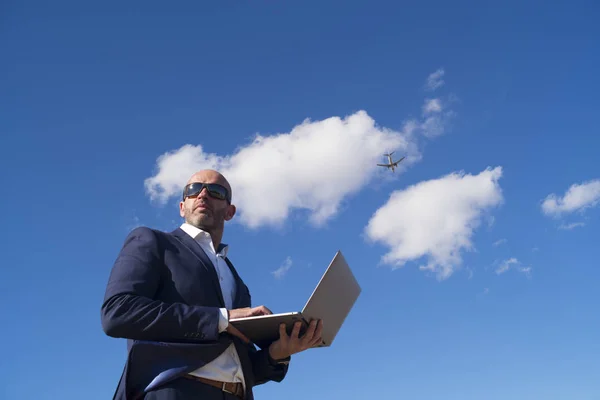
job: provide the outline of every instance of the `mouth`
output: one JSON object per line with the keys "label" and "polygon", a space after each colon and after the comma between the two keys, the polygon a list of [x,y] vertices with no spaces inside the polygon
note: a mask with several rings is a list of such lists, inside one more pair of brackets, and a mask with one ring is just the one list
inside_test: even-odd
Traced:
{"label": "mouth", "polygon": [[210,209],[206,204],[202,203],[200,204],[198,204],[195,208],[195,210],[209,210],[210,212]]}

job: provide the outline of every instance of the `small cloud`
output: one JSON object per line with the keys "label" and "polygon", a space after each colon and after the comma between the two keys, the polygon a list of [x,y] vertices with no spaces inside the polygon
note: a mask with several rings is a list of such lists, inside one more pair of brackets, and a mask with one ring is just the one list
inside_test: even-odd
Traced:
{"label": "small cloud", "polygon": [[451,111],[444,111],[444,107],[438,97],[433,99],[426,99],[422,107],[422,115],[423,119],[419,126],[421,132],[425,137],[432,138],[442,135],[446,130],[449,125],[450,119],[455,113]]}
{"label": "small cloud", "polygon": [[578,227],[582,227],[585,226],[585,223],[581,222],[575,222],[577,223],[564,224],[560,225],[558,229],[563,230],[571,230]]}
{"label": "small cloud", "polygon": [[525,274],[529,279],[531,276],[532,266],[523,267],[521,262],[515,258],[511,258],[501,262],[499,266],[496,269],[496,274],[499,275],[504,273],[511,269],[517,270],[517,271]]}
{"label": "small cloud", "polygon": [[440,87],[444,84],[443,77],[445,73],[444,69],[443,68],[439,68],[439,69],[429,75],[427,79],[426,85],[426,89],[430,91],[433,91]]}
{"label": "small cloud", "polygon": [[[455,116],[455,112],[447,108],[449,104],[457,100],[455,95],[450,95],[444,104],[440,98],[426,98],[422,106],[421,118],[414,118],[409,120],[405,123],[403,131],[412,133],[416,132],[428,138],[433,138],[444,134],[449,128],[451,118]],[[444,82],[440,79],[443,74],[443,70],[440,70],[429,76],[426,85],[428,87],[432,84],[437,88]],[[432,77],[437,80],[432,81]]]}
{"label": "small cloud", "polygon": [[461,252],[465,250],[473,250],[472,237],[485,215],[493,208],[501,204],[503,199],[498,181],[502,175],[502,167],[487,169],[476,175],[459,172],[450,174],[437,179],[420,182],[405,189],[394,191],[390,196],[387,202],[374,213],[365,229],[366,239],[375,242],[380,242],[388,246],[389,250],[382,258],[383,263],[391,265],[393,269],[402,267],[405,263],[427,257],[427,263],[418,268],[436,273],[438,280],[445,280],[458,269],[462,262]]}
{"label": "small cloud", "polygon": [[489,288],[484,288],[483,293],[485,295],[489,294]]}
{"label": "small cloud", "polygon": [[292,260],[290,256],[288,256],[280,267],[276,270],[272,272],[272,273],[276,279],[282,279],[283,277],[291,267],[292,265]]}
{"label": "small cloud", "polygon": [[496,247],[505,243],[507,243],[507,239],[503,238],[498,240],[493,243],[493,246]]}
{"label": "small cloud", "polygon": [[532,252],[536,252],[540,250],[539,249],[538,247],[533,247],[532,250]]}
{"label": "small cloud", "polygon": [[473,278],[474,274],[474,272],[472,268],[467,267],[466,269],[467,275],[468,273],[468,278],[469,280]]}
{"label": "small cloud", "polygon": [[596,179],[578,184],[571,185],[562,198],[553,193],[547,196],[543,201],[541,207],[544,215],[558,217],[564,214],[578,211],[582,212],[587,209],[596,206],[600,201],[600,179]]}
{"label": "small cloud", "polygon": [[440,100],[441,99],[435,98],[433,99],[426,99],[424,104],[423,107],[423,114],[426,115],[434,113],[438,113],[442,111],[442,106]]}
{"label": "small cloud", "polygon": [[500,275],[500,274],[504,273],[510,269],[511,265],[517,264],[519,263],[517,259],[515,258],[510,258],[510,259],[503,261],[500,266],[496,269],[496,274]]}
{"label": "small cloud", "polygon": [[525,274],[527,278],[531,278],[531,275],[532,267],[530,266],[526,267],[519,267],[516,269],[520,272]]}

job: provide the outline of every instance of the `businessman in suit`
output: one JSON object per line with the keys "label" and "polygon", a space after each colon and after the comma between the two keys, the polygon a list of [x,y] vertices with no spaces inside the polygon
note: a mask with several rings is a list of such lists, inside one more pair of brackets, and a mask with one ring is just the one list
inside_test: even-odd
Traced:
{"label": "businessman in suit", "polygon": [[279,339],[259,350],[228,321],[234,318],[271,314],[266,306],[251,307],[250,291],[227,256],[229,246],[221,242],[225,223],[234,217],[237,208],[231,203],[232,188],[223,175],[213,170],[202,170],[192,175],[183,190],[180,213],[186,222],[170,233],[144,227],[136,228],[128,235],[111,271],[101,309],[102,328],[108,336],[127,339],[127,360],[113,400],[186,400],[190,399],[225,400],[254,400],[253,387],[271,381],[281,382],[287,373],[291,356],[321,343],[322,321],[312,321],[304,334],[299,336],[300,324],[295,325],[289,335],[283,324],[279,329]]}

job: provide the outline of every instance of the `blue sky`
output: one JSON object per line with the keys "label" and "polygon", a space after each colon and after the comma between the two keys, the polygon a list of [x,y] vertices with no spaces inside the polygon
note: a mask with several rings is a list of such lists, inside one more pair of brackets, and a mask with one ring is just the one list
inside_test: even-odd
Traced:
{"label": "blue sky", "polygon": [[[364,290],[331,349],[316,349],[296,356],[285,382],[256,388],[257,398],[305,399],[308,387],[313,398],[490,399],[600,399],[598,256],[600,177],[598,122],[599,6],[592,1],[548,2],[375,2],[223,2],[200,5],[196,2],[84,5],[80,2],[8,2],[3,4],[0,44],[2,51],[0,105],[4,259],[0,284],[5,346],[0,371],[0,398],[18,399],[110,399],[125,362],[125,342],[103,335],[99,312],[110,268],[128,231],[139,224],[172,231],[180,224],[177,203],[181,185],[196,167],[217,166],[230,176],[240,214],[227,226],[224,240],[231,244],[230,256],[250,288],[255,302],[280,313],[301,308],[337,249],[341,248]],[[396,173],[376,168],[386,150],[407,158]]]}

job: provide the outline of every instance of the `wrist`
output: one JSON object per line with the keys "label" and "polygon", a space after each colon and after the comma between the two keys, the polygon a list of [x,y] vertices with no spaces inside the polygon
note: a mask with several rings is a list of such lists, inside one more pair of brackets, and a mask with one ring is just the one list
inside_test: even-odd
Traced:
{"label": "wrist", "polygon": [[271,347],[270,347],[267,352],[269,363],[273,365],[283,364],[287,364],[291,358],[290,355],[278,354],[277,352],[273,352]]}

